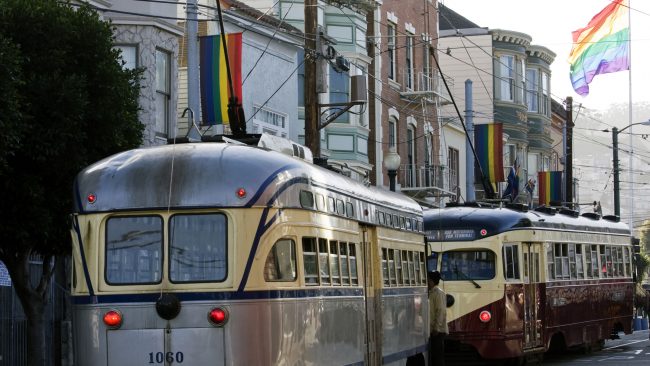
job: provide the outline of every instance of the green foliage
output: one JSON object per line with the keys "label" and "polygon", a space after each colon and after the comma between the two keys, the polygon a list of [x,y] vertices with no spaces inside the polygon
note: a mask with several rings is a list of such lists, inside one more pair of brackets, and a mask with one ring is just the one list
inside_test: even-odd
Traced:
{"label": "green foliage", "polygon": [[68,215],[72,210],[71,188],[76,173],[89,164],[114,153],[139,146],[142,140],[143,125],[138,121],[139,72],[123,70],[118,61],[118,52],[112,48],[112,33],[110,24],[100,20],[98,15],[88,7],[76,7],[54,0],[2,0],[0,11],[0,119],[3,134],[0,151],[0,200],[3,208],[0,212],[0,259],[5,261],[33,251],[48,256],[68,252],[70,244]]}

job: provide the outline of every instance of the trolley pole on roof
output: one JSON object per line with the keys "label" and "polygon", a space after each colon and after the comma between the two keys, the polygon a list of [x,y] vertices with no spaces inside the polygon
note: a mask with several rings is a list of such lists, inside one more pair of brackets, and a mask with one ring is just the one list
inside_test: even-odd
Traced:
{"label": "trolley pole on roof", "polygon": [[198,125],[198,119],[200,115],[199,80],[198,52],[197,45],[198,26],[197,15],[198,9],[197,0],[188,0],[186,10],[187,51],[187,63],[188,78],[187,82],[188,92],[188,106],[190,110],[190,120],[188,124],[188,137],[200,139],[200,131],[196,130],[195,126]]}

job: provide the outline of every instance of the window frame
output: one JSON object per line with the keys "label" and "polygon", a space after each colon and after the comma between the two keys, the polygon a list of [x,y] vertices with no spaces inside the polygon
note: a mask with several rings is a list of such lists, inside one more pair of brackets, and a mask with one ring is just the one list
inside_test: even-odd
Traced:
{"label": "window frame", "polygon": [[[156,103],[155,101],[156,109],[155,130],[156,136],[165,138],[170,135],[171,125],[171,100],[172,94],[171,83],[172,73],[171,75],[172,65],[172,52],[160,48],[156,48],[155,53],[155,63],[156,67],[155,78],[155,87]],[[159,64],[161,55],[164,55],[164,69],[162,73],[159,69],[161,65]],[[157,111],[158,107],[162,107],[164,111]],[[160,76],[164,76],[164,80],[160,81]],[[162,102],[159,106],[159,98],[162,98]],[[158,118],[163,118],[161,123]],[[161,85],[163,89],[160,89]]]}

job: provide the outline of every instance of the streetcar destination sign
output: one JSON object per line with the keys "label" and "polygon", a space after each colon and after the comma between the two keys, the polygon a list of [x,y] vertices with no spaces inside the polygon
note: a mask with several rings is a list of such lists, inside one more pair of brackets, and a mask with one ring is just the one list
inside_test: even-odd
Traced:
{"label": "streetcar destination sign", "polygon": [[467,241],[474,240],[476,236],[474,229],[447,229],[445,230],[437,230],[427,231],[426,234],[427,240],[432,241]]}

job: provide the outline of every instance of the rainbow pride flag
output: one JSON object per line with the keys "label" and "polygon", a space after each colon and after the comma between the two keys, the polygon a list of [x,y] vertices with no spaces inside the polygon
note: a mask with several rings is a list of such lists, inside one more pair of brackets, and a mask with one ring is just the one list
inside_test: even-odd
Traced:
{"label": "rainbow pride flag", "polygon": [[[494,123],[490,124],[480,124],[474,125],[474,142],[479,164],[483,172],[492,183],[501,182],[505,181],[503,165],[503,146],[502,123]],[[481,175],[476,174],[477,178]]]}
{"label": "rainbow pride flag", "polygon": [[573,47],[569,56],[571,82],[576,93],[585,97],[589,92],[589,84],[597,74],[611,73],[630,69],[629,46],[629,21],[628,17],[629,9],[628,0],[614,0],[608,5],[589,22],[587,26],[572,32],[573,40]]}
{"label": "rainbow pride flag", "polygon": [[[229,124],[228,111],[228,104],[230,96],[224,50],[221,35],[200,36],[200,78],[201,100],[202,124],[207,125]],[[240,104],[242,100],[242,78],[241,74],[242,66],[242,33],[234,33],[225,35],[229,62],[233,84],[234,93]]]}
{"label": "rainbow pride flag", "polygon": [[539,205],[549,205],[551,201],[560,202],[562,201],[562,171],[542,171],[538,173],[539,201]]}

